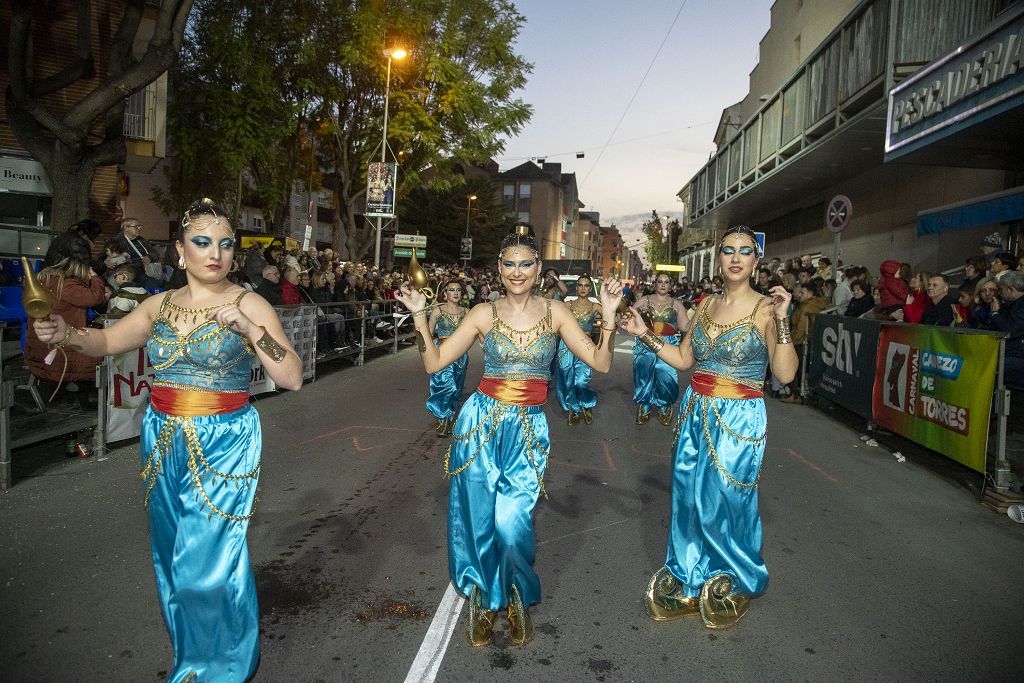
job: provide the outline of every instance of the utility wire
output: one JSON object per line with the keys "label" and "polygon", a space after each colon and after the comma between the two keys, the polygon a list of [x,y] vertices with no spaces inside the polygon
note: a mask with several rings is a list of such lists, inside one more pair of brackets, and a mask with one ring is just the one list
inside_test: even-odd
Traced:
{"label": "utility wire", "polygon": [[[539,154],[528,156],[505,157],[505,156],[494,158],[498,161],[522,161],[540,159],[556,158],[602,149],[602,145],[593,147],[579,149],[574,152],[562,152],[551,154]],[[717,123],[716,121],[707,121],[660,132],[611,143],[606,143],[603,147],[625,144],[663,136],[672,133],[684,130],[687,130]]]}
{"label": "utility wire", "polygon": [[677,12],[648,67],[610,135],[599,153],[597,158],[578,187],[581,190],[600,161],[605,151],[610,144],[647,78],[662,50],[688,0],[683,0]]}

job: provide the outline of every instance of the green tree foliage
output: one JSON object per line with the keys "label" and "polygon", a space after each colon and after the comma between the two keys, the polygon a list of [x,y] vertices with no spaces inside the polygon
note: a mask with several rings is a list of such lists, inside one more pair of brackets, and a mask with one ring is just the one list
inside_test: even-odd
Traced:
{"label": "green tree foliage", "polygon": [[299,128],[300,105],[296,97],[294,82],[304,23],[303,4],[284,0],[197,0],[185,37],[179,67],[173,72],[168,119],[174,153],[168,193],[155,192],[155,199],[167,212],[176,214],[198,196],[213,197],[237,216],[243,202],[262,207],[271,224],[286,204],[295,174],[300,170],[301,160],[309,157],[309,141]]}
{"label": "green tree foliage", "polygon": [[[497,200],[496,185],[487,177],[476,177],[461,183],[444,183],[439,187],[424,184],[414,188],[401,200],[399,208],[400,220],[399,231],[403,233],[417,233],[429,236],[427,261],[446,263],[457,262],[460,257],[461,239],[465,234],[468,214],[470,235],[473,240],[472,265],[493,265],[498,253],[501,241],[512,229],[516,220],[507,214],[503,205]],[[474,195],[478,198],[469,203],[468,197]]]}
{"label": "green tree foliage", "polygon": [[[405,59],[392,61],[388,131],[388,147],[400,154],[399,198],[421,184],[423,170],[433,168],[435,188],[455,183],[451,159],[482,161],[503,151],[505,138],[518,132],[530,117],[531,108],[515,95],[524,85],[531,66],[514,52],[513,45],[524,20],[508,0],[269,0],[197,0],[191,71],[195,102],[174,119],[173,132],[188,139],[200,113],[207,132],[188,143],[191,155],[182,163],[180,178],[196,187],[238,188],[239,178],[264,199],[308,175],[308,140],[313,139],[316,171],[323,171],[322,184],[334,192],[336,200],[333,245],[344,260],[360,259],[373,251],[373,222],[361,220],[368,162],[380,159],[388,60],[383,50],[400,46],[410,53]],[[239,163],[248,158],[250,172],[239,175]],[[219,178],[196,179],[207,168]],[[213,107],[203,106],[215,96],[221,103]]]}
{"label": "green tree foliage", "polygon": [[656,264],[668,262],[670,253],[668,237],[661,218],[656,210],[652,210],[651,219],[643,224],[642,231],[646,240],[645,254],[652,269]]}

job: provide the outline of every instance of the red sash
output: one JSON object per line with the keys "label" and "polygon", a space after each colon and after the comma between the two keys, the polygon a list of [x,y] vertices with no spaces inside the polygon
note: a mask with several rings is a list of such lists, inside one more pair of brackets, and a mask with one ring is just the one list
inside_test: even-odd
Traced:
{"label": "red sash", "polygon": [[161,413],[183,417],[207,416],[230,413],[244,407],[248,402],[249,396],[248,392],[209,392],[191,391],[157,384],[151,389],[150,400],[153,408]]}
{"label": "red sash", "polygon": [[478,391],[503,403],[524,406],[536,406],[543,405],[546,401],[547,396],[548,382],[544,380],[516,380],[483,378],[478,387]]}
{"label": "red sash", "polygon": [[651,328],[654,333],[661,336],[671,336],[677,334],[677,329],[671,324],[659,321],[652,321]]}
{"label": "red sash", "polygon": [[720,398],[741,399],[763,398],[763,391],[713,375],[695,372],[691,380],[691,386],[695,392],[705,396]]}

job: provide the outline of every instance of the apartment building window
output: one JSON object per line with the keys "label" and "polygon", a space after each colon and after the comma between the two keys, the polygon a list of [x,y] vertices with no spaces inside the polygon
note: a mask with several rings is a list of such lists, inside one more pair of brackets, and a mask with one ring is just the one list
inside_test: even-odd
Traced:
{"label": "apartment building window", "polygon": [[518,222],[523,223],[530,223],[530,215],[529,211],[518,211]]}
{"label": "apartment building window", "polygon": [[520,182],[518,188],[518,192],[517,209],[521,212],[530,210],[531,184],[527,182]]}
{"label": "apartment building window", "polygon": [[126,98],[125,105],[123,133],[128,138],[150,141],[156,141],[156,84],[151,82],[148,86]]}

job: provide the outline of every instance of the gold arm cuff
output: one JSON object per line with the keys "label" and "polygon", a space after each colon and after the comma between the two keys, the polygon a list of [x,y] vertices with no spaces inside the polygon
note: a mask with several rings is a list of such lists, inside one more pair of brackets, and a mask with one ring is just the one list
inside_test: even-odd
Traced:
{"label": "gold arm cuff", "polygon": [[648,347],[656,354],[664,347],[665,341],[660,336],[656,335],[650,330],[647,330],[637,338]]}
{"label": "gold arm cuff", "polygon": [[790,320],[787,318],[775,318],[776,328],[776,338],[775,340],[777,344],[792,344],[792,335],[790,325]]}
{"label": "gold arm cuff", "polygon": [[260,326],[264,333],[260,339],[256,343],[256,347],[263,351],[270,359],[277,363],[282,363],[287,354],[286,349],[271,336],[264,326]]}

